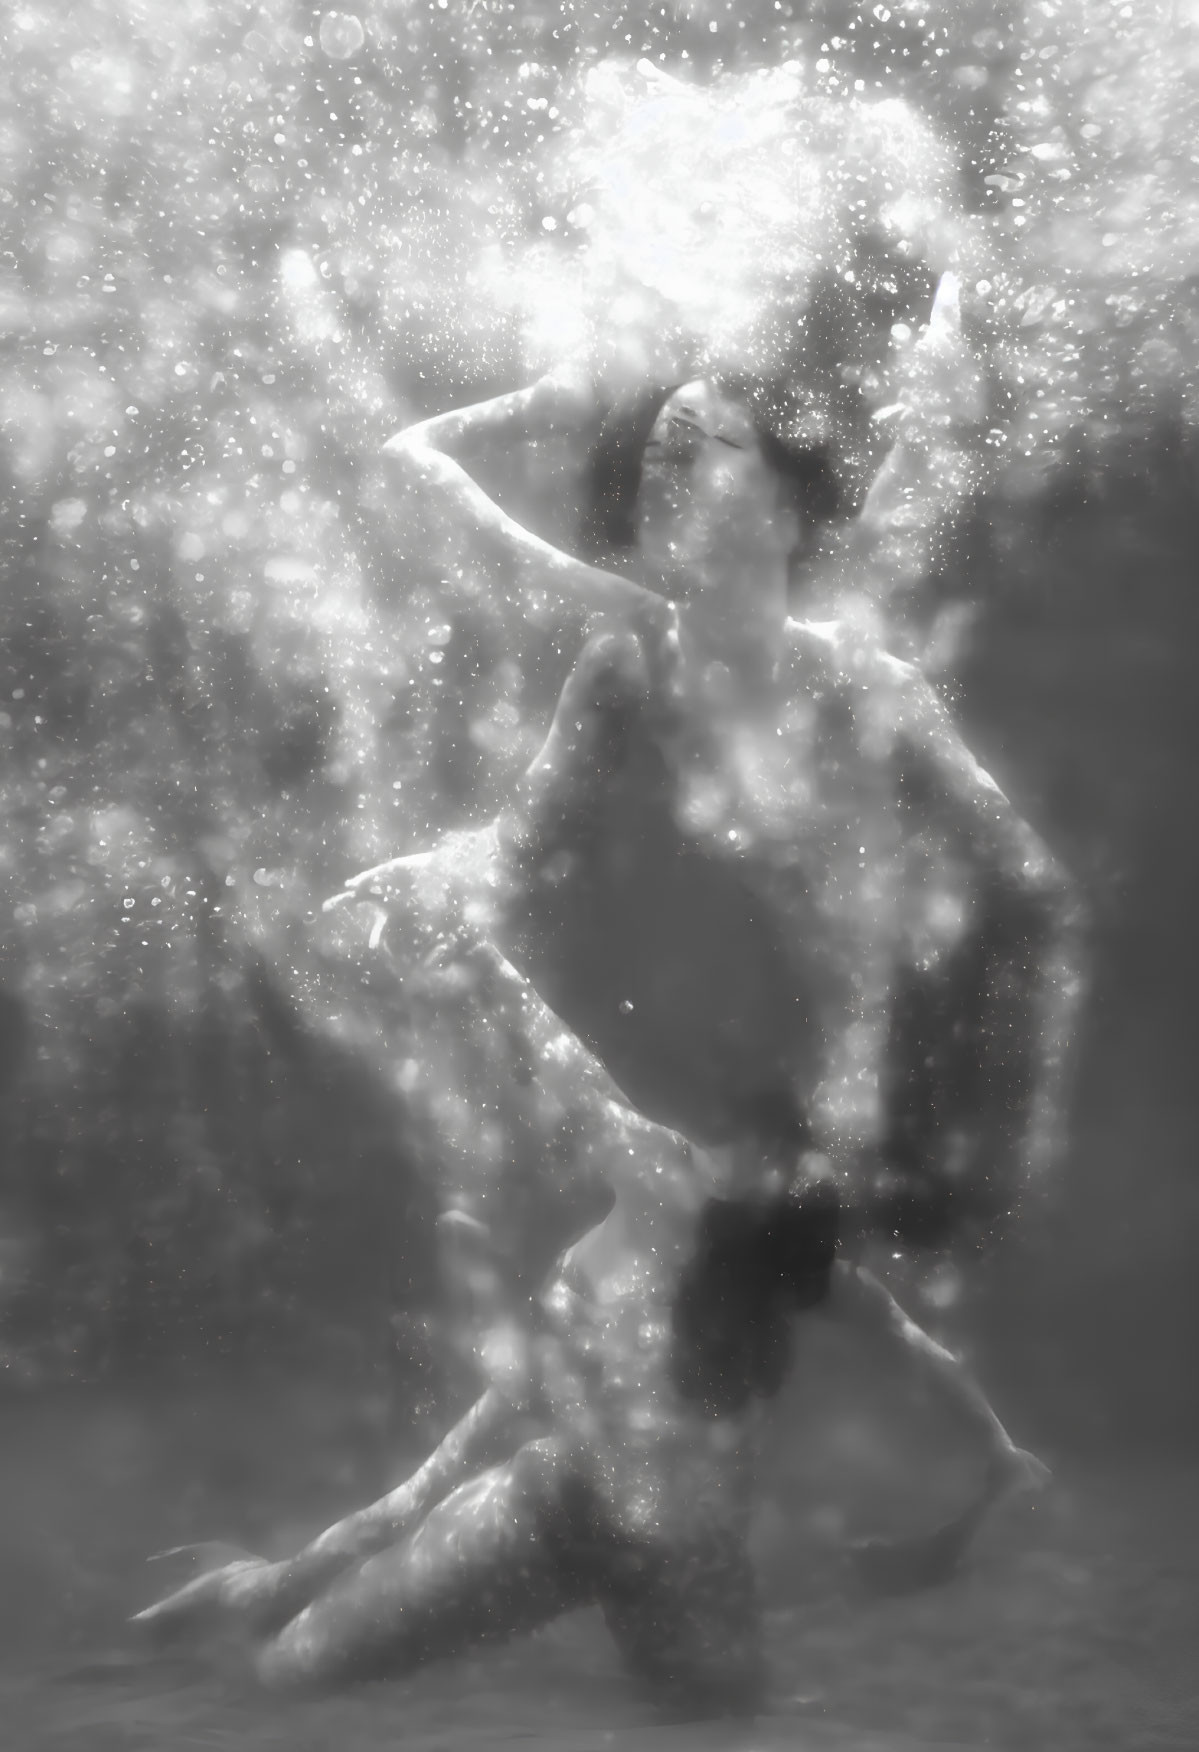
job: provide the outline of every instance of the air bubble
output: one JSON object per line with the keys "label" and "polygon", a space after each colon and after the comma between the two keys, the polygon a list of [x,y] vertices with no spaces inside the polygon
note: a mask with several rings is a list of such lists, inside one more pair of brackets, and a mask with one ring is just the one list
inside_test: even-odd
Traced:
{"label": "air bubble", "polygon": [[322,50],[332,59],[343,60],[353,55],[363,46],[365,35],[363,27],[357,16],[332,11],[323,15],[319,28],[319,39]]}

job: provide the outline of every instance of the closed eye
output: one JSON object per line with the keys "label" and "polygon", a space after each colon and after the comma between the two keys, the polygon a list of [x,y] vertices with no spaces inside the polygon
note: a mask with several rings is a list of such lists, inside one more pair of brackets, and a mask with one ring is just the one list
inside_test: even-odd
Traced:
{"label": "closed eye", "polygon": [[746,448],[743,444],[720,433],[712,434],[719,442],[733,448],[742,449]]}

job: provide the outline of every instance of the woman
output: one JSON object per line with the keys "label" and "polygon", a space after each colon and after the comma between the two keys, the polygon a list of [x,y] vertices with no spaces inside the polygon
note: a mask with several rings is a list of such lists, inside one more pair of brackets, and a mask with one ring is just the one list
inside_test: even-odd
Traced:
{"label": "woman", "polygon": [[[787,618],[816,591],[813,533],[833,506],[828,457],[764,436],[743,396],[700,382],[638,405],[631,419],[610,421],[592,458],[582,543],[603,567],[553,548],[508,518],[454,458],[520,436],[568,445],[597,413],[578,384],[550,379],[513,396],[437,417],[396,436],[385,449],[400,472],[444,500],[447,522],[485,532],[520,593],[572,601],[588,611],[594,630],[566,682],[546,745],[529,770],[520,802],[497,823],[496,858],[477,867],[491,935],[603,1061],[637,1109],[707,1146],[731,1139],[746,1101],[786,1090],[857,1193],[874,1186],[873,1224],[921,1230],[983,1228],[1054,1155],[1064,1042],[1075,996],[1076,899],[1067,878],[966,748],[941,699],[916,668],[891,656],[858,622]],[[935,483],[920,480],[923,433],[902,431],[849,533],[859,598],[884,589],[861,537],[903,521],[911,564],[936,538]],[[457,839],[428,868],[445,871],[447,894],[475,879]],[[358,893],[410,880],[403,860],[359,879]],[[956,320],[952,288],[940,292],[928,345]]]}
{"label": "woman", "polygon": [[[512,967],[482,945],[468,957],[500,1025],[518,1009],[524,1038],[559,1090],[573,1087],[581,1146],[614,1189],[612,1212],[567,1253],[518,1329],[496,1324],[479,1349],[493,1385],[412,1479],[281,1564],[246,1558],[210,1573],[137,1617],[160,1636],[214,1622],[249,1634],[259,1677],[270,1686],[323,1685],[402,1674],[421,1662],[534,1628],[579,1605],[598,1604],[627,1666],[673,1714],[752,1713],[768,1696],[757,1601],[747,1550],[761,1409],[785,1373],[790,1316],[815,1307],[885,1339],[959,1410],[987,1456],[987,1483],[974,1504],[930,1539],[870,1552],[875,1569],[928,1581],[952,1569],[985,1508],[1008,1489],[1044,1482],[1041,1464],[1018,1449],[955,1359],[920,1332],[870,1274],[836,1256],[839,1197],[795,1114],[759,1111],[736,1151],[705,1153],[633,1112]],[[506,1442],[512,1458],[485,1467],[484,1457]]]}
{"label": "woman", "polygon": [[[882,705],[986,843],[985,858],[1053,910],[1052,867],[965,750],[917,672],[830,629],[787,622],[793,565],[828,498],[821,457],[781,458],[742,399],[699,381],[662,399],[640,452],[627,441],[600,451],[608,534],[633,562],[616,571],[564,555],[511,522],[447,453],[470,435],[561,427],[581,414],[577,392],[553,381],[400,435],[387,451],[501,543],[527,582],[577,595],[608,623],[582,651],[521,794],[492,828],[365,874],[350,891],[379,905],[384,929],[448,968],[463,1002],[432,1005],[445,1050],[429,1051],[430,1075],[464,1088],[455,1231],[489,1238],[467,1269],[493,1286],[479,1354],[493,1384],[481,1402],[407,1486],[329,1532],[289,1565],[234,1565],[140,1616],[162,1627],[189,1621],[204,1605],[240,1615],[263,1635],[259,1670],[277,1683],[402,1671],[418,1660],[540,1623],[576,1604],[597,1600],[631,1668],[697,1710],[754,1707],[764,1680],[746,1546],[757,1410],[783,1379],[790,1312],[820,1306],[891,1337],[973,1420],[989,1455],[986,1489],[934,1547],[948,1566],[998,1491],[1040,1477],[951,1358],[913,1325],[873,1277],[836,1254],[843,1204],[862,1226],[945,1225],[945,1194],[923,1109],[879,1075],[895,1022],[896,971],[917,942],[926,965],[953,958],[945,923],[901,920],[893,900],[908,849],[879,776]],[[479,1115],[529,1102],[526,1148],[554,1111],[569,1145],[558,1171],[607,1181],[615,1203],[522,1313],[504,1242],[505,1179],[522,1140],[499,1138],[491,1178],[478,1145]],[[481,1448],[520,1417],[512,1458],[473,1477]],[[888,1159],[900,1109],[914,1166]],[[847,722],[841,670],[868,707]]]}

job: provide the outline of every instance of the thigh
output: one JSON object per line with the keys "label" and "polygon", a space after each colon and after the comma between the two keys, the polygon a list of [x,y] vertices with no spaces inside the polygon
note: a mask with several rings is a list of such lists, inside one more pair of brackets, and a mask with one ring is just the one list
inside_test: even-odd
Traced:
{"label": "thigh", "polygon": [[461,1486],[433,1510],[412,1537],[362,1563],[299,1614],[261,1652],[258,1671],[268,1684],[323,1684],[400,1674],[421,1662],[539,1626],[589,1598],[587,1579],[571,1560],[573,1528],[569,1510],[570,1482],[551,1440],[529,1443],[513,1460]]}
{"label": "thigh", "polygon": [[755,1711],[766,1688],[761,1619],[752,1567],[743,1544],[729,1536],[699,1537],[673,1550],[629,1550],[613,1564],[600,1597],[607,1625],[629,1670],[652,1686],[673,1711],[696,1716]]}

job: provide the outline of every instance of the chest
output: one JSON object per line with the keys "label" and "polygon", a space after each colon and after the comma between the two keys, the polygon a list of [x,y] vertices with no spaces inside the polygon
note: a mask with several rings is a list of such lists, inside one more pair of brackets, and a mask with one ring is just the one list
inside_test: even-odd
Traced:
{"label": "chest", "polygon": [[839,701],[831,711],[801,695],[732,723],[706,725],[692,713],[650,702],[624,724],[616,758],[608,750],[600,783],[585,759],[566,807],[531,823],[504,921],[507,950],[553,1008],[599,1057],[641,1112],[702,1142],[720,1142],[734,1134],[744,1104],[785,1085],[807,1101],[823,1074],[829,1041],[842,1027],[864,919],[874,927],[887,916],[894,887],[894,816],[879,763],[865,758]]}

